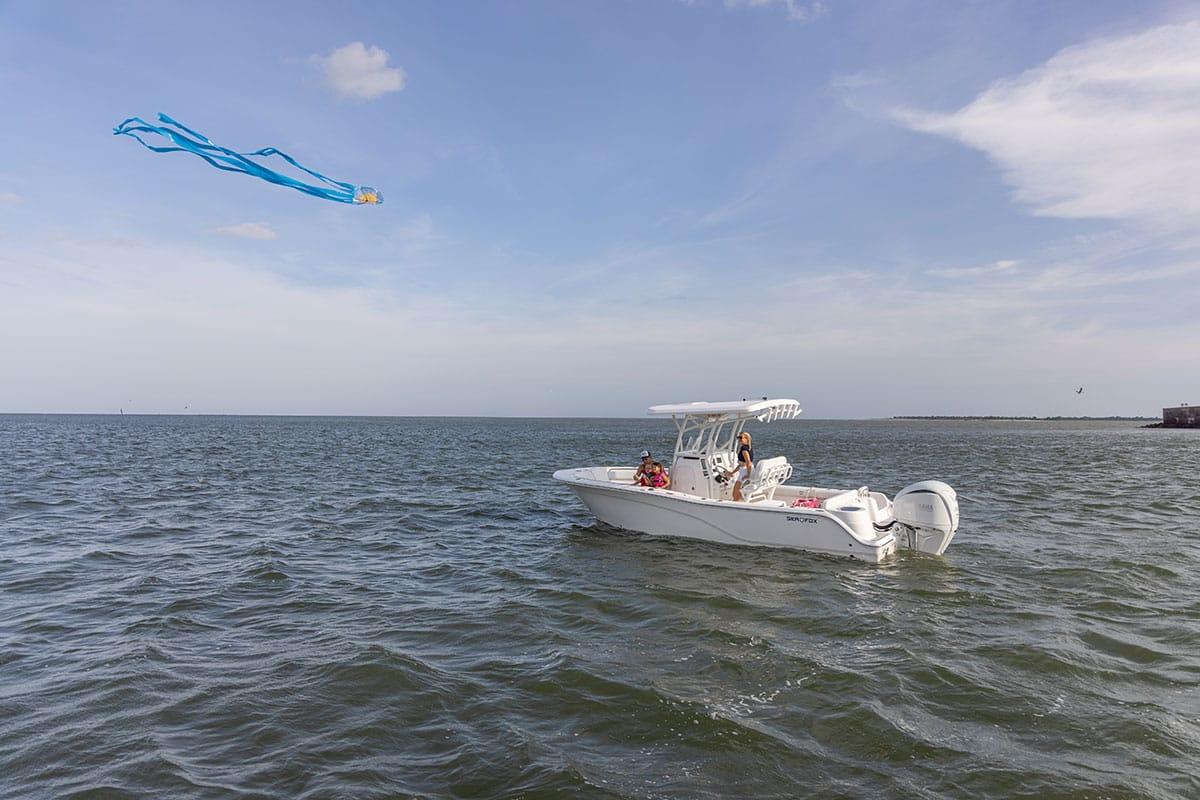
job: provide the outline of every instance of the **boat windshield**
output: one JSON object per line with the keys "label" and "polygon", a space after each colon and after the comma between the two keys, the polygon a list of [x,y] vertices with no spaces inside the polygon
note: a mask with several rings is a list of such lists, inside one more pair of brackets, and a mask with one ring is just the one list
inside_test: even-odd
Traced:
{"label": "boat windshield", "polygon": [[716,420],[692,417],[677,421],[679,432],[676,444],[676,455],[685,453],[703,456],[734,449],[736,438],[749,420],[745,419],[735,420]]}

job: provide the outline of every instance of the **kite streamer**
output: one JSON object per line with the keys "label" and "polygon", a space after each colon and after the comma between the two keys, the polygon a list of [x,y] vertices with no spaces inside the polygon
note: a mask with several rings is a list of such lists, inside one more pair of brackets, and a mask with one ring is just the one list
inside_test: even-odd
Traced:
{"label": "kite streamer", "polygon": [[[185,151],[197,155],[218,169],[242,173],[321,198],[349,204],[382,204],[382,195],[373,188],[337,181],[303,166],[290,156],[274,147],[270,147],[247,153],[239,153],[214,144],[205,136],[160,113],[158,119],[162,126],[150,124],[138,117],[127,119],[114,129],[114,135],[129,135],[155,153]],[[307,183],[269,168],[253,160],[254,157],[265,158],[270,156],[278,156],[294,167],[323,182],[324,186]],[[171,142],[173,146],[153,145],[144,140],[139,134],[155,134]]]}

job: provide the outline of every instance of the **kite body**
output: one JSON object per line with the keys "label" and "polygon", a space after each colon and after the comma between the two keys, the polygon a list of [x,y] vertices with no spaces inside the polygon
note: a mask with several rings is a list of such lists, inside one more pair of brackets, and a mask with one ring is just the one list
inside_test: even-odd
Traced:
{"label": "kite body", "polygon": [[[273,147],[264,148],[250,153],[239,153],[214,144],[205,136],[160,113],[157,120],[163,125],[153,125],[137,117],[127,119],[114,129],[114,135],[127,135],[134,138],[145,147],[155,152],[185,151],[197,155],[218,169],[245,174],[321,198],[349,204],[382,204],[382,195],[374,189],[331,179],[298,163],[295,159]],[[308,183],[272,169],[252,159],[278,156],[297,169],[321,181],[323,185]],[[147,142],[139,134],[154,134],[171,143],[170,145],[154,145]]]}

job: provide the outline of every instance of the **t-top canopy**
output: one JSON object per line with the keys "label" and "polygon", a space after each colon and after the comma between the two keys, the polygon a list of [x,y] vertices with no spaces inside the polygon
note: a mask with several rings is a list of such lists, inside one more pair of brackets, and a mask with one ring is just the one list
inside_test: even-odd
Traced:
{"label": "t-top canopy", "polygon": [[787,399],[768,399],[748,401],[696,402],[689,403],[658,405],[649,408],[650,415],[689,416],[724,416],[731,419],[742,418],[756,418],[760,420],[791,419],[802,413],[798,401]]}

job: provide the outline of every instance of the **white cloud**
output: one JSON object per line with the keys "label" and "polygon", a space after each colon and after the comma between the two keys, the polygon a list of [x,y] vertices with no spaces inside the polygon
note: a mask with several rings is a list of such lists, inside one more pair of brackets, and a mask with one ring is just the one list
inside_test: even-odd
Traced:
{"label": "white cloud", "polygon": [[427,212],[422,212],[401,225],[397,233],[402,239],[410,241],[433,241],[440,238],[436,231],[431,215]]}
{"label": "white cloud", "polygon": [[334,50],[328,56],[314,56],[311,60],[320,65],[327,83],[334,91],[345,97],[361,100],[375,99],[388,93],[402,90],[406,86],[407,74],[403,68],[388,66],[389,54],[378,46],[368,46],[360,42],[354,42]]}
{"label": "white cloud", "polygon": [[245,222],[217,228],[217,232],[226,235],[259,240],[270,240],[279,239],[278,234],[268,222]]}
{"label": "white cloud", "polygon": [[956,278],[984,277],[1008,272],[1014,269],[1019,262],[1012,260],[999,260],[989,264],[971,267],[959,267],[927,270],[928,274],[941,277]]}
{"label": "white cloud", "polygon": [[830,89],[838,90],[850,90],[881,85],[887,81],[881,74],[870,72],[858,72],[856,73],[839,74],[832,77],[829,82]]}
{"label": "white cloud", "polygon": [[401,225],[395,232],[394,239],[399,252],[406,260],[415,258],[428,252],[443,242],[445,238],[436,228],[429,212],[422,212]]}
{"label": "white cloud", "polygon": [[20,202],[22,198],[17,194],[13,192],[0,192],[0,205],[14,205]]}
{"label": "white cloud", "polygon": [[1200,262],[1184,260],[1162,266],[1138,268],[1134,267],[1113,271],[1097,270],[1083,264],[1070,264],[1054,265],[1043,270],[1028,281],[1028,288],[1036,292],[1055,291],[1079,291],[1088,289],[1117,287],[1154,282],[1158,284],[1176,279],[1186,288],[1187,280],[1200,273]]}
{"label": "white cloud", "polygon": [[1020,201],[1030,204],[1039,215],[1067,218],[1103,218],[1134,221],[1160,230],[1192,227],[1200,216],[1200,45],[1200,21],[1190,21],[1065,49],[1037,68],[991,86],[966,106],[950,114],[902,112],[898,115],[913,129],[952,138],[986,153],[1000,168]]}
{"label": "white cloud", "polygon": [[[384,282],[353,287],[296,283],[273,273],[243,254],[233,259],[186,245],[112,239],[82,241],[60,238],[0,250],[0,359],[10,380],[0,381],[0,410],[164,410],[339,413],[560,414],[639,414],[650,402],[803,390],[806,409],[815,417],[918,413],[1124,413],[1156,410],[1161,398],[1197,386],[1191,349],[1200,329],[1181,292],[1163,294],[1152,315],[1124,313],[1169,280],[1188,286],[1200,272],[1200,259],[1120,271],[1066,263],[996,267],[987,281],[947,281],[829,266],[798,274],[794,264],[778,264],[771,282],[742,281],[732,295],[726,283],[705,281],[693,264],[713,243],[639,249],[590,266],[601,280],[589,278],[555,303],[556,292],[575,279],[579,264],[561,264],[532,290],[509,292],[485,276],[461,291],[404,280],[391,289]],[[768,348],[712,327],[715,306],[732,319],[748,320]],[[1083,400],[1060,392],[1065,367],[1089,392]],[[433,230],[423,214],[398,233],[420,239]]]}
{"label": "white cloud", "polygon": [[797,0],[725,0],[726,8],[737,8],[741,7],[756,8],[771,6],[780,6],[784,8],[787,19],[797,22],[803,22],[823,16],[827,13],[827,8],[821,0],[813,0],[807,3]]}

